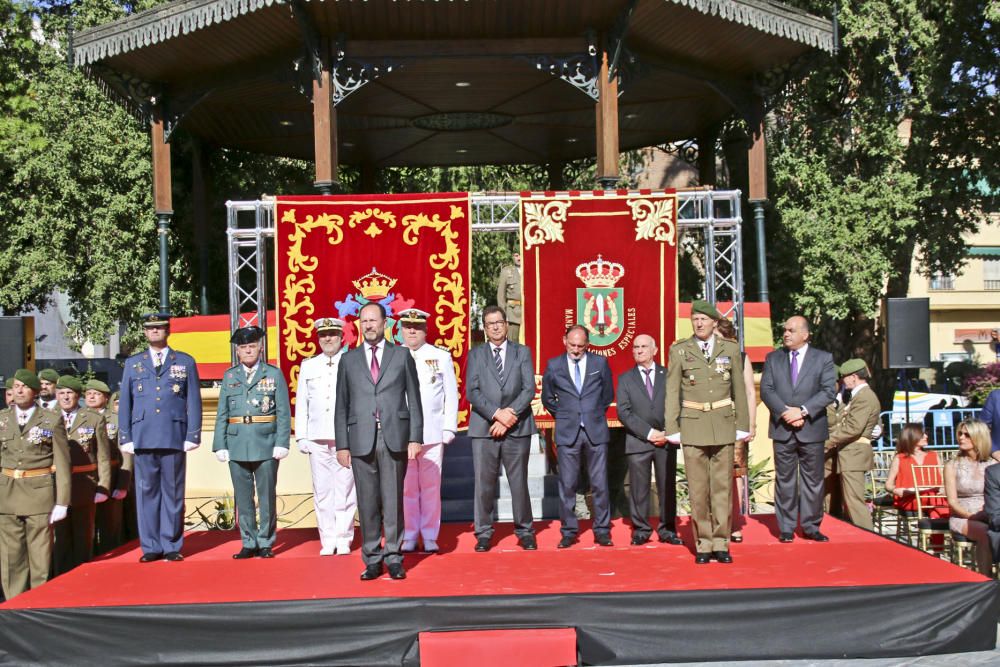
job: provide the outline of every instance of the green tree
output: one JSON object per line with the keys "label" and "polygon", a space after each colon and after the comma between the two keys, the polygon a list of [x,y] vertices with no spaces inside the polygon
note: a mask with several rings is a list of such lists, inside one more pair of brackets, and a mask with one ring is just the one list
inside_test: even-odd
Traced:
{"label": "green tree", "polygon": [[[913,258],[925,273],[956,271],[964,261],[963,233],[977,229],[996,205],[990,194],[1000,183],[996,82],[1000,59],[997,0],[959,1],[865,0],[838,4],[841,41],[837,55],[820,58],[806,77],[772,98],[768,141],[775,210],[768,227],[768,259],[774,323],[800,311],[818,325],[816,340],[840,359],[860,355],[880,367],[879,336],[874,320],[881,296],[906,296]],[[827,17],[835,10],[833,2],[801,0],[790,3]]]}

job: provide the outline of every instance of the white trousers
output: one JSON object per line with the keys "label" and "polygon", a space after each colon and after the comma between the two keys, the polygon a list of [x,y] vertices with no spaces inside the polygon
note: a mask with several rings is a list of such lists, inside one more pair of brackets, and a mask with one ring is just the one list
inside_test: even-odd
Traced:
{"label": "white trousers", "polygon": [[443,451],[444,444],[422,444],[420,457],[409,461],[404,481],[404,541],[416,541],[419,535],[425,541],[437,541],[441,520],[441,486]]}
{"label": "white trousers", "polygon": [[352,470],[337,463],[335,441],[331,440],[310,441],[310,464],[314,494],[314,501],[318,528],[322,549],[334,549],[338,540],[344,539],[351,541],[354,536],[354,519],[357,505],[354,478]]}

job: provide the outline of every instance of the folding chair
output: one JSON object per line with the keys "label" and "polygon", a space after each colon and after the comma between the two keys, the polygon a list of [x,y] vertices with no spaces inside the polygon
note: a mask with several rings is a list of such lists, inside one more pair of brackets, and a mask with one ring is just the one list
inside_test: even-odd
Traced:
{"label": "folding chair", "polygon": [[[944,488],[944,480],[943,465],[913,465],[913,471],[917,512],[916,523],[920,549],[939,556],[945,554],[947,539],[950,533],[947,514],[947,498]],[[938,544],[933,544],[931,538],[936,535],[941,536]]]}

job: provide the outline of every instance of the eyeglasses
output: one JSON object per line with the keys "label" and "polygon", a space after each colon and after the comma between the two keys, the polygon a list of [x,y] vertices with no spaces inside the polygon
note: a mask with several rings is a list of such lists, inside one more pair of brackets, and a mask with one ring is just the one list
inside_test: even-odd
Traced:
{"label": "eyeglasses", "polygon": [[488,328],[495,328],[500,327],[506,324],[506,320],[496,320],[498,321],[484,322],[484,326]]}

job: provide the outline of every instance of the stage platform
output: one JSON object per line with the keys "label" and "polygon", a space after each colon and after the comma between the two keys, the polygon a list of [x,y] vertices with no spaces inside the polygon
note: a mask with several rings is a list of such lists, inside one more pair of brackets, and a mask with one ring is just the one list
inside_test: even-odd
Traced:
{"label": "stage platform", "polygon": [[239,545],[236,532],[195,532],[186,537],[184,562],[139,564],[137,547],[131,544],[0,606],[0,661],[11,664],[326,665],[419,665],[418,633],[470,630],[573,628],[581,664],[641,664],[679,661],[910,656],[988,650],[995,646],[1000,583],[828,517],[822,527],[832,540],[824,545],[797,538],[793,544],[779,544],[772,516],[762,515],[749,520],[743,543],[732,545],[734,564],[695,565],[686,516],[680,519],[684,547],[652,543],[633,548],[628,526],[619,521],[613,527],[614,547],[596,547],[588,529],[573,548],[557,551],[558,522],[539,522],[538,552],[521,551],[508,525],[499,526],[497,546],[487,554],[474,553],[475,540],[469,524],[445,524],[440,541],[441,553],[406,555],[407,580],[361,582],[361,555],[321,557],[314,529],[279,530],[275,560],[231,560]]}

